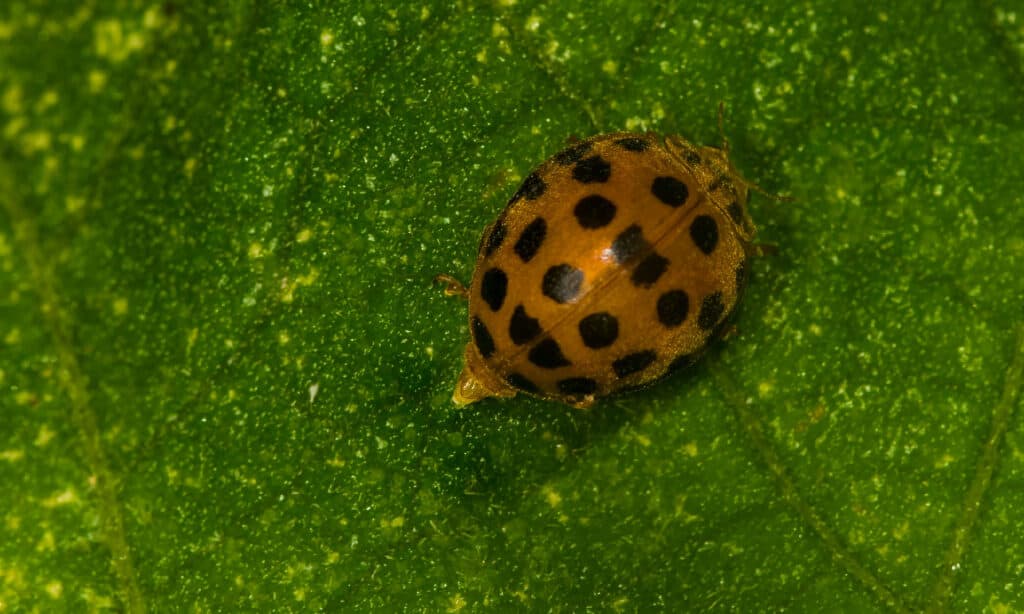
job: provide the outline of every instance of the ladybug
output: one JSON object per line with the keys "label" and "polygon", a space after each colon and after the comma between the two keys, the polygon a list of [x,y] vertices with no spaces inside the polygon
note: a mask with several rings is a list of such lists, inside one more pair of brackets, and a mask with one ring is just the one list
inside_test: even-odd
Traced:
{"label": "ladybug", "polygon": [[453,402],[461,406],[488,397],[512,397],[520,392],[582,408],[590,407],[598,397],[645,385],[694,362],[713,339],[722,334],[745,289],[749,258],[760,251],[753,241],[756,229],[747,211],[749,189],[760,189],[742,178],[729,160],[727,140],[721,147],[695,146],[679,136],[615,132],[580,140],[550,158],[527,176],[499,216],[482,234],[472,281],[468,289],[446,274],[434,278],[447,284],[447,293],[468,298],[471,340],[465,348],[465,364],[453,393]]}

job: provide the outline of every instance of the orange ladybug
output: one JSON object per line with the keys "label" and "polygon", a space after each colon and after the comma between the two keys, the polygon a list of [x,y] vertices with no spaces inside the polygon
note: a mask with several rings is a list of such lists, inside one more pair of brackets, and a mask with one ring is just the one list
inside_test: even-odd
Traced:
{"label": "orange ladybug", "polygon": [[728,147],[695,146],[681,137],[619,132],[587,138],[559,152],[526,177],[497,219],[484,230],[471,283],[468,290],[448,275],[437,277],[448,284],[448,293],[468,297],[471,340],[465,348],[465,363],[452,398],[460,406],[488,397],[512,397],[521,392],[583,408],[591,406],[597,397],[644,385],[693,362],[723,328],[744,290],[749,257],[758,252],[752,241],[756,231],[746,209],[751,184],[742,178],[728,159]]}

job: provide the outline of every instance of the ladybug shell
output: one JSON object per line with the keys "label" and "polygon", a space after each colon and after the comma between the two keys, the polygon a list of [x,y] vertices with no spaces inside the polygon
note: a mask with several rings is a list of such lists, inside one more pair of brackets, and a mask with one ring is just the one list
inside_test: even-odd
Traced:
{"label": "ladybug shell", "polygon": [[522,392],[580,407],[590,406],[596,397],[647,384],[680,367],[689,366],[720,331],[739,301],[745,282],[748,255],[755,229],[746,211],[748,189],[721,149],[693,146],[679,137],[668,137],[663,144],[652,134],[615,133],[588,138],[558,153],[529,175],[498,217],[483,233],[469,294],[469,316],[472,339],[465,350],[465,365],[452,400],[461,405],[489,396],[509,397]]}

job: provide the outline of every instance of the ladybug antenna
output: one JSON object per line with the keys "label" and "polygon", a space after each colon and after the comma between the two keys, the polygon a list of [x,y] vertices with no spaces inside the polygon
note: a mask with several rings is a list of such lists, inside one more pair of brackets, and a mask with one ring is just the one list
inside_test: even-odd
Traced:
{"label": "ladybug antenna", "polygon": [[457,296],[465,300],[469,299],[469,293],[465,286],[457,279],[451,275],[443,274],[436,274],[432,280],[432,284],[444,284],[443,290],[446,295],[451,296]]}
{"label": "ladybug antenna", "polygon": [[721,148],[727,155],[729,151],[729,142],[724,131],[724,101],[720,101],[718,107],[717,119],[719,134],[721,141]]}
{"label": "ladybug antenna", "polygon": [[[747,187],[769,198],[778,202],[791,202],[795,201],[795,197],[788,195],[782,195],[769,192],[756,183],[745,178],[734,168],[733,169],[736,175]],[[721,141],[721,148],[728,159],[729,147],[729,142],[725,134],[724,127],[724,110],[725,106],[724,101],[719,101],[717,117],[718,123],[718,128]]]}

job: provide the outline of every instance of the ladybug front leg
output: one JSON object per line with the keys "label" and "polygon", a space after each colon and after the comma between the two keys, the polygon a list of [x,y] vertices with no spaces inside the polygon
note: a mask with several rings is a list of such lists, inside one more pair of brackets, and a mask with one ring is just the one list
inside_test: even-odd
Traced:
{"label": "ladybug front leg", "polygon": [[437,274],[432,280],[434,284],[440,283],[445,284],[444,291],[447,296],[458,296],[465,300],[469,299],[469,291],[460,281],[451,275],[443,274]]}

